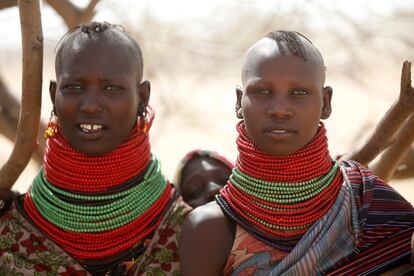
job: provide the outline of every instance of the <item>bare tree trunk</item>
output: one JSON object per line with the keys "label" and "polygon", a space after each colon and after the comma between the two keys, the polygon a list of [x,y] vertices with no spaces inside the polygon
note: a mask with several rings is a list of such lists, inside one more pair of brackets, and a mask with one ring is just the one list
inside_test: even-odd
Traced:
{"label": "bare tree trunk", "polygon": [[[16,130],[18,123],[20,104],[12,95],[0,77],[0,133],[13,142],[17,135]],[[90,21],[94,15],[94,9],[100,0],[91,0],[86,8],[82,9],[77,7],[68,0],[45,0],[62,18],[69,29],[82,23],[86,23]],[[38,138],[39,144],[32,158],[39,164],[43,164],[43,154],[45,145],[43,141],[43,134],[46,127],[42,121],[39,127],[40,128]],[[17,0],[0,0],[0,9],[11,7],[17,5]]]}
{"label": "bare tree trunk", "polygon": [[22,50],[23,63],[22,76],[22,100],[15,144],[11,155],[9,159],[0,171],[0,188],[7,190],[11,188],[28,163],[33,153],[36,149],[36,139],[39,128],[41,104],[42,78],[43,52],[43,40],[39,0],[19,0],[19,7],[22,37]]}

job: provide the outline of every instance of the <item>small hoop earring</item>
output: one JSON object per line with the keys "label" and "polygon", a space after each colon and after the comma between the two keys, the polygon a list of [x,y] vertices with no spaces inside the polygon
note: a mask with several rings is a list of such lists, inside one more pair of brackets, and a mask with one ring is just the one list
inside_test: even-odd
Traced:
{"label": "small hoop earring", "polygon": [[243,119],[243,115],[242,110],[240,107],[236,112],[236,114],[237,118],[242,119]]}

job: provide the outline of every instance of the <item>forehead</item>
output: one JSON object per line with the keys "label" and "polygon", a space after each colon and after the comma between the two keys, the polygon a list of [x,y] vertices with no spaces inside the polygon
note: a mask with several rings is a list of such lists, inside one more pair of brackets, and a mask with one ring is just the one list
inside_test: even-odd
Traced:
{"label": "forehead", "polygon": [[228,170],[230,173],[231,169],[229,167],[220,161],[210,157],[206,156],[199,156],[197,155],[190,159],[184,167],[183,169],[182,176],[182,180],[186,179],[190,174],[196,171],[207,171],[218,168],[222,168],[224,170]]}
{"label": "forehead", "polygon": [[311,81],[324,82],[325,75],[323,61],[318,51],[312,45],[308,45],[304,43],[306,55],[306,61],[304,58],[294,55],[285,48],[285,53],[281,53],[275,41],[268,38],[264,38],[252,46],[247,52],[243,66],[242,72],[243,84],[245,85],[253,78],[263,78],[280,79],[284,78],[294,81]]}
{"label": "forehead", "polygon": [[118,75],[123,74],[130,74],[139,75],[136,58],[130,45],[124,40],[116,40],[105,35],[101,34],[102,35],[92,38],[85,38],[83,37],[75,38],[67,44],[62,46],[61,52],[59,57],[60,59],[58,63],[59,65],[56,71],[59,75],[64,74],[74,75],[78,74],[83,75],[92,72],[104,74],[114,74]]}

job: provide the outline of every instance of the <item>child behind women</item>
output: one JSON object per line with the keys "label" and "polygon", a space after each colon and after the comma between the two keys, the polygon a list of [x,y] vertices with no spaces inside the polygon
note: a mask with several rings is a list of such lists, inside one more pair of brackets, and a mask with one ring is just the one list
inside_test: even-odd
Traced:
{"label": "child behind women", "polygon": [[181,220],[189,209],[182,201],[173,187],[161,172],[159,161],[151,152],[148,131],[155,116],[148,105],[150,94],[150,83],[143,79],[143,61],[140,48],[136,41],[120,27],[106,23],[93,22],[76,28],[62,38],[57,48],[55,64],[57,82],[51,82],[50,93],[55,117],[51,122],[46,133],[47,141],[43,167],[26,194],[19,197],[9,206],[4,206],[0,220],[0,275],[140,275],[144,274],[175,275],[179,272],[177,242]]}
{"label": "child behind women", "polygon": [[[352,161],[337,162],[333,160],[328,150],[326,130],[321,120],[330,117],[332,88],[325,85],[325,67],[321,54],[307,38],[295,32],[278,31],[271,33],[256,43],[247,51],[242,70],[243,89],[237,89],[236,116],[242,120],[237,124],[239,156],[228,183],[221,191],[214,202],[194,210],[184,221],[180,249],[182,275],[317,275],[324,274],[348,262],[369,256],[358,266],[350,266],[348,275],[369,270],[376,273],[408,260],[410,248],[410,238],[414,228],[414,209],[403,197],[365,168]],[[350,271],[357,267],[360,271]]]}

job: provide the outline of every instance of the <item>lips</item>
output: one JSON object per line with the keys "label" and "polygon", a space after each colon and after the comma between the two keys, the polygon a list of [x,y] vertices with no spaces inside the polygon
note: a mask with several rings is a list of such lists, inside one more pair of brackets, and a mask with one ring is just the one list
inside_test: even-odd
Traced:
{"label": "lips", "polygon": [[266,127],[263,131],[264,135],[271,139],[272,141],[277,142],[281,142],[286,141],[292,138],[292,136],[297,132],[293,130],[293,129],[285,127],[279,126],[269,126],[271,127]]}
{"label": "lips", "polygon": [[293,130],[293,129],[281,126],[269,126],[271,127],[267,127],[262,131],[266,133],[281,134],[295,133],[296,131]]}

